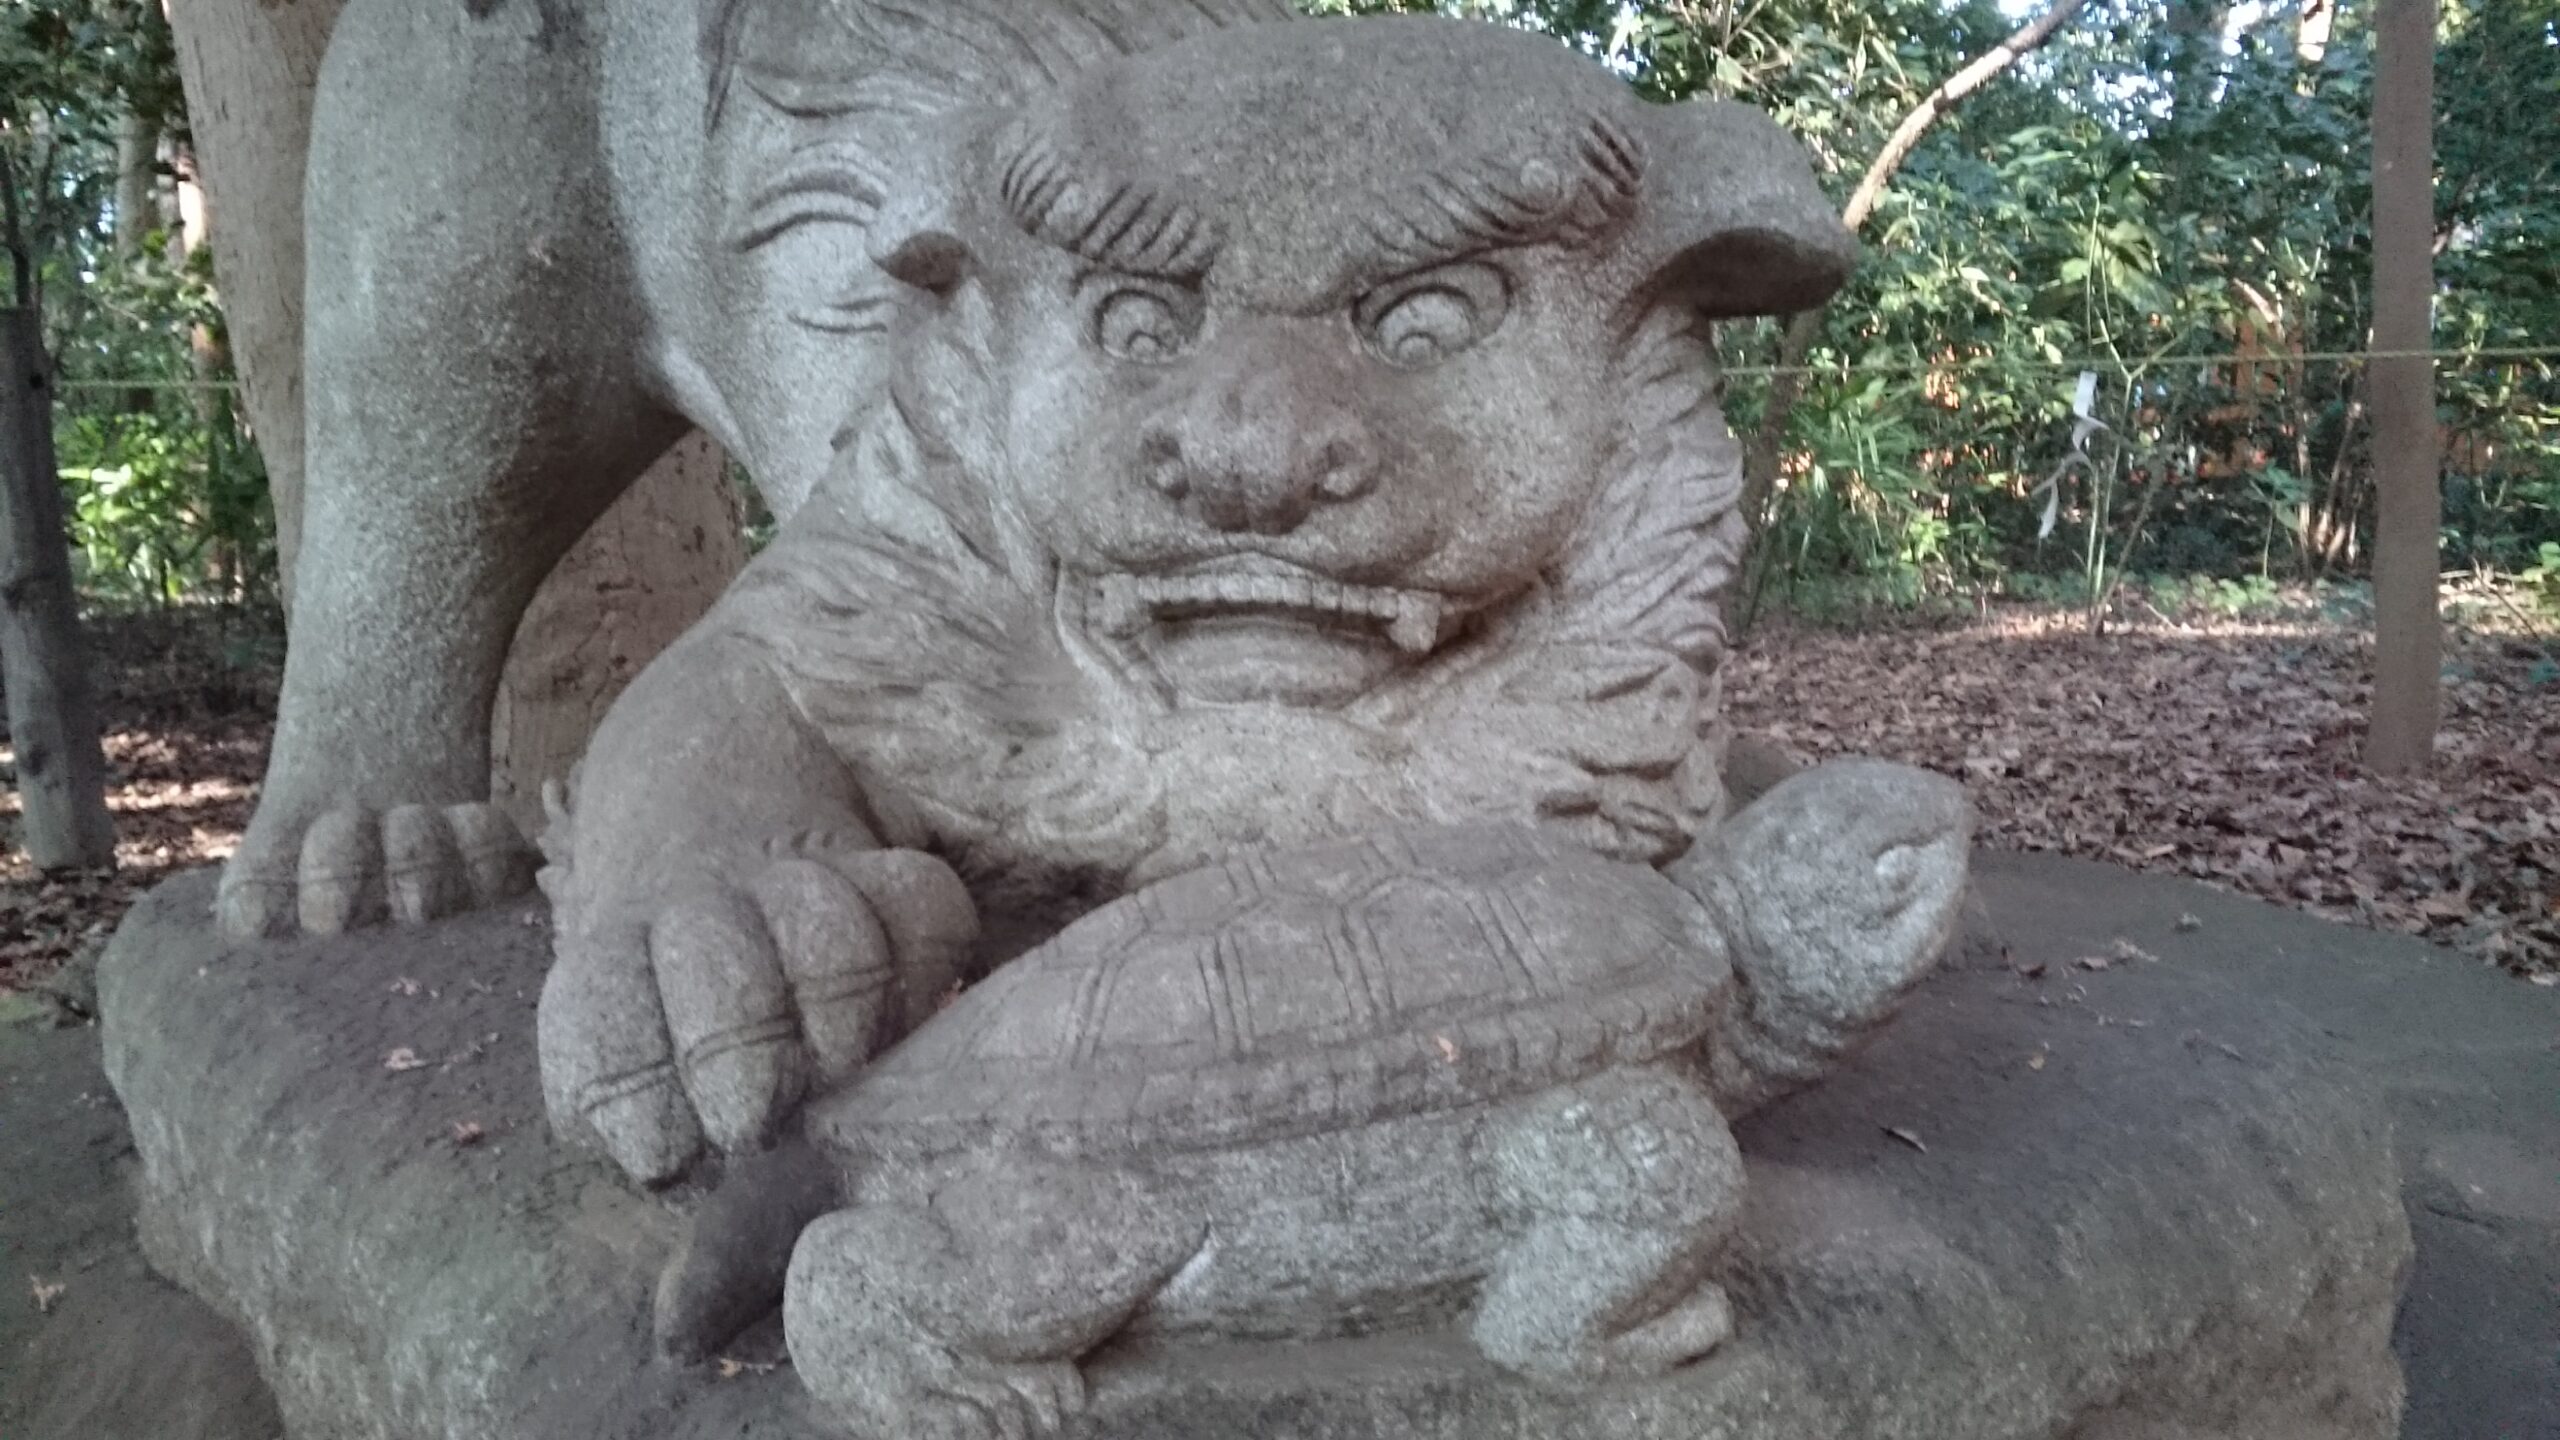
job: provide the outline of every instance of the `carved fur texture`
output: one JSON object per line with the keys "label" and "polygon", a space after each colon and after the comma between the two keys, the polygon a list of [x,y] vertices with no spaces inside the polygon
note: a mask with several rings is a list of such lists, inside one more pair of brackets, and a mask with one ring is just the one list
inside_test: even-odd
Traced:
{"label": "carved fur texture", "polygon": [[[996,474],[971,467],[954,437],[921,430],[905,406],[886,405],[859,430],[828,488],[750,572],[712,621],[762,647],[796,703],[858,773],[900,842],[950,850],[974,878],[1112,891],[1199,863],[1239,843],[1299,844],[1385,822],[1511,815],[1561,826],[1601,854],[1658,864],[1680,854],[1721,809],[1719,676],[1726,638],[1717,595],[1733,574],[1742,538],[1739,455],[1721,414],[1704,324],[1664,306],[1629,337],[1614,390],[1627,398],[1616,445],[1592,461],[1601,479],[1571,544],[1421,671],[1340,711],[1168,707],[1077,662],[1061,632],[1059,578],[1015,520],[1020,489],[1043,481],[1038,456],[1015,457]],[[990,415],[1004,404],[1003,377],[990,362],[974,366]],[[1293,755],[1278,784],[1264,761]],[[1157,777],[1177,771],[1194,782],[1169,790]]]}

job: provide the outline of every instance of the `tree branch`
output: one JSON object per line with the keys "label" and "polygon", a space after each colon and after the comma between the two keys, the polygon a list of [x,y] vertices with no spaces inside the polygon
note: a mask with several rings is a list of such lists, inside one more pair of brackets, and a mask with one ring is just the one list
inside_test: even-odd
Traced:
{"label": "tree branch", "polygon": [[[1931,89],[1894,129],[1868,167],[1842,211],[1843,224],[1854,233],[1862,229],[1897,172],[1928,131],[1956,105],[2025,56],[2042,47],[2082,10],[2087,0],[2057,0],[2044,13]],[[1800,368],[1821,333],[1822,309],[1794,314],[1784,334],[1766,406],[1745,456],[1744,510],[1756,532],[1765,519],[1788,423],[1803,388]]]}

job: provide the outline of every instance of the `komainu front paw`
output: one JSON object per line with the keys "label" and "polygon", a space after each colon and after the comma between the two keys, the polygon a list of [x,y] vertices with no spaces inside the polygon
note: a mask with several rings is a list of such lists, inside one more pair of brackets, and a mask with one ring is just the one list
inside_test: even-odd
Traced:
{"label": "komainu front paw", "polygon": [[540,1061],[554,1125],[565,1137],[593,1139],[640,1184],[660,1184],[685,1174],[709,1146],[730,1154],[761,1151],[811,1088],[841,1080],[923,1018],[957,978],[978,929],[974,907],[958,877],[942,861],[918,851],[864,849],[795,836],[741,863],[707,857],[669,883],[637,891],[611,889],[621,877],[579,875],[559,921],[558,952],[539,1007]]}
{"label": "komainu front paw", "polygon": [[340,933],[369,925],[418,923],[511,899],[532,889],[536,857],[507,815],[485,802],[444,805],[350,806],[322,811],[300,822],[261,813],[223,873],[216,899],[217,921],[225,932],[240,937]]}

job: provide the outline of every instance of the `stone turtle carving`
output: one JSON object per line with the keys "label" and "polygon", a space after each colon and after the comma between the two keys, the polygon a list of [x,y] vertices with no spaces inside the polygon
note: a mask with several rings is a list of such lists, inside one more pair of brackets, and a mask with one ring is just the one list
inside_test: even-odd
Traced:
{"label": "stone turtle carving", "polygon": [[[877,272],[912,292],[883,403],[847,423],[828,479],[706,620],[638,678],[601,727],[550,847],[560,953],[542,1001],[543,1070],[555,1122],[651,1184],[772,1143],[806,1095],[850,1078],[900,1024],[848,978],[887,963],[910,997],[1017,950],[1102,901],[1249,846],[1299,847],[1395,824],[1497,820],[1547,827],[1615,860],[1662,865],[1685,853],[1721,812],[1720,594],[1740,545],[1739,462],[1717,406],[1711,320],[1818,303],[1847,273],[1853,250],[1794,143],[1763,117],[1730,105],[1644,106],[1617,77],[1543,38],[1484,23],[1383,19],[1228,29],[1078,72],[1028,102],[950,117],[946,163],[869,227]],[[963,955],[973,908],[991,939]]]}
{"label": "stone turtle carving", "polygon": [[[1703,902],[1661,875],[1525,829],[1409,827],[1302,849],[1246,852],[1115,901],[995,974],[810,1112],[810,1126],[858,1202],[804,1232],[791,1265],[785,1323],[798,1373],[860,1434],[1045,1434],[1083,1400],[1076,1359],[1117,1334],[1312,1337],[1444,1323],[1458,1315],[1487,1357],[1528,1377],[1569,1384],[1657,1374],[1713,1350],[1734,1325],[1713,1268],[1738,1217],[1744,1173],[1726,1118],[1812,1073],[1926,969],[1955,913],[1946,882],[1964,870],[1964,803],[1955,785],[1872,763],[1831,766],[1783,784],[1720,836],[1689,872],[1763,894],[1823,883],[1842,923],[1827,935],[1771,934],[1714,885]],[[1808,865],[1798,834],[1819,830],[1828,864]]]}

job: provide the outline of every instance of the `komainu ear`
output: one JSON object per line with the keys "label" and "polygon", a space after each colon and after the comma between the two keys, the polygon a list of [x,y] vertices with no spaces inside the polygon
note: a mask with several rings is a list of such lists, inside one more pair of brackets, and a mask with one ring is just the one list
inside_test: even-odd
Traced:
{"label": "komainu ear", "polygon": [[1664,302],[1686,304],[1710,319],[1789,313],[1818,307],[1840,288],[1855,265],[1858,245],[1818,186],[1802,145],[1756,109],[1727,102],[1709,101],[1646,109],[1646,194],[1633,243],[1649,265],[1640,300],[1645,307]]}

